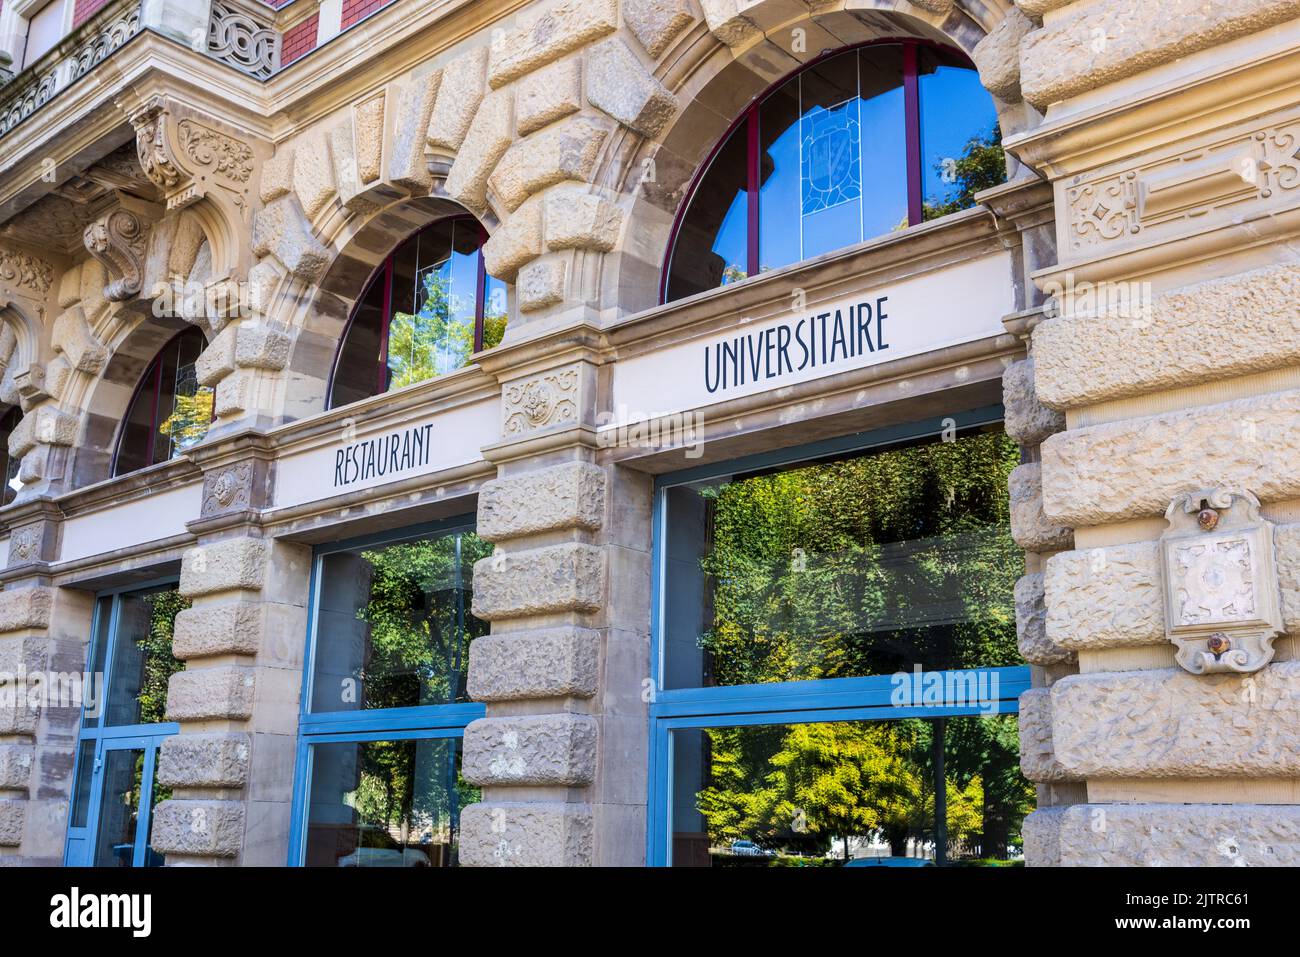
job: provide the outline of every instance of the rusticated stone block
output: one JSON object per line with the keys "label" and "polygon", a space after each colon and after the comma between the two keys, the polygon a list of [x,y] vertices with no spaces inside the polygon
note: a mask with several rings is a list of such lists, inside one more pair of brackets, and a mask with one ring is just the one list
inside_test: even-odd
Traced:
{"label": "rusticated stone block", "polygon": [[1020,100],[1020,44],[1023,39],[1035,26],[1024,13],[1013,6],[1002,19],[974,48],[972,57],[978,69],[982,85],[992,94],[1006,101],[1013,102]]}
{"label": "rusticated stone block", "polygon": [[521,267],[516,280],[517,301],[521,312],[534,312],[564,301],[566,291],[567,261],[556,256],[544,256]]}
{"label": "rusticated stone block", "polygon": [[182,800],[170,799],[162,802],[155,808],[152,827],[152,846],[165,854],[176,854],[205,857],[232,858],[238,855],[242,846],[245,818],[244,805],[240,802],[209,800]]}
{"label": "rusticated stone block", "polygon": [[179,660],[190,660],[203,657],[232,654],[253,655],[257,653],[261,640],[261,606],[251,602],[236,601],[220,604],[209,604],[182,610],[177,614],[174,626],[173,653]]}
{"label": "rusticated stone block", "polygon": [[285,196],[263,207],[254,216],[252,234],[252,249],[257,256],[272,255],[295,277],[308,282],[315,282],[320,278],[330,261],[330,252],[317,240],[296,196]]}
{"label": "rusticated stone block", "polygon": [[1176,778],[1242,776],[1300,776],[1300,662],[1277,662],[1252,675],[1195,676],[1179,669],[1076,675],[1063,678],[1052,686],[1052,738],[1059,764],[1076,778]]}
{"label": "rusticated stone block", "polygon": [[646,137],[654,137],[663,131],[677,111],[677,99],[656,79],[650,74],[623,40],[618,37],[612,37],[588,49],[586,85],[588,102],[630,129]]}
{"label": "rusticated stone block", "polygon": [[471,699],[486,702],[573,696],[591,698],[597,691],[600,638],[596,631],[574,627],[561,627],[480,637],[470,645],[468,688]]}
{"label": "rusticated stone block", "polygon": [[[55,321],[51,334],[51,344],[55,351],[63,354],[72,368],[93,374],[98,374],[108,360],[109,352],[105,346],[92,332],[85,313],[81,307],[75,306],[63,312]],[[49,386],[47,378],[47,391]]]}
{"label": "rusticated stone block", "polygon": [[611,251],[617,243],[622,223],[622,212],[618,207],[587,191],[587,187],[561,186],[547,192],[545,198],[545,245],[552,250],[577,248]]}
{"label": "rusticated stone block", "polygon": [[293,146],[280,146],[276,151],[273,157],[262,163],[260,185],[260,198],[263,203],[268,203],[287,195],[293,190],[295,165]]}
{"label": "rusticated stone block", "polygon": [[542,252],[542,207],[544,196],[534,196],[525,202],[499,227],[492,234],[482,247],[486,270],[491,275],[507,282],[513,282],[520,268]]}
{"label": "rusticated stone block", "polygon": [[508,803],[494,802],[467,805],[461,815],[460,863],[465,866],[570,867],[590,866],[593,858],[592,815],[589,805],[561,803]]}
{"label": "rusticated stone block", "polygon": [[700,0],[700,4],[710,31],[720,42],[732,47],[737,47],[756,40],[762,36],[762,29],[751,19],[742,12],[752,5],[743,0]]}
{"label": "rusticated stone block", "polygon": [[477,531],[480,537],[495,542],[556,529],[578,527],[593,531],[603,524],[606,498],[606,475],[603,469],[591,463],[574,462],[485,482],[479,494]]}
{"label": "rusticated stone block", "polygon": [[689,0],[624,0],[623,9],[624,21],[638,41],[651,57],[657,59],[674,39],[695,20]]}
{"label": "rusticated stone block", "polygon": [[308,219],[314,219],[337,194],[333,165],[327,140],[323,133],[312,133],[302,139],[295,150],[293,176],[294,189],[303,210]]}
{"label": "rusticated stone block", "polygon": [[424,155],[429,124],[443,75],[441,70],[434,71],[404,86],[398,100],[389,161],[389,178],[399,186],[416,192],[427,191],[432,184],[432,177]]}
{"label": "rusticated stone block", "polygon": [[172,675],[168,684],[166,716],[169,721],[226,720],[243,720],[251,717],[254,699],[255,681],[253,669],[248,668],[224,666],[186,670]]}
{"label": "rusticated stone block", "polygon": [[1063,648],[1048,639],[1045,628],[1044,577],[1041,573],[1022,576],[1017,582],[1014,589],[1018,645],[1021,657],[1031,664],[1046,665],[1075,661],[1076,653]]}
{"label": "rusticated stone block", "polygon": [[477,785],[553,785],[578,786],[589,784],[594,778],[597,731],[595,719],[589,715],[569,714],[542,715],[478,719],[465,729],[463,776]]}
{"label": "rusticated stone block", "polygon": [[[1097,805],[1080,804],[1061,809],[1056,835],[1060,866],[1095,866],[1104,867],[1163,866],[1212,867],[1239,866],[1300,866],[1300,805],[1131,804]],[[1026,836],[1026,854],[1028,859],[1029,841]]]}
{"label": "rusticated stone block", "polygon": [[493,191],[511,211],[515,210],[531,195],[551,185],[568,180],[584,181],[589,178],[609,130],[607,125],[589,116],[574,116],[534,134],[510,147],[501,158],[489,182]]}
{"label": "rusticated stone block", "polygon": [[0,705],[0,735],[34,735],[39,717],[39,707],[29,707],[24,703],[12,705]]}
{"label": "rusticated stone block", "polygon": [[578,111],[582,106],[581,59],[574,57],[548,66],[522,79],[516,88],[516,119],[518,135],[523,136]]}
{"label": "rusticated stone block", "polygon": [[489,177],[509,148],[513,140],[513,118],[512,97],[509,90],[489,94],[482,102],[472,121],[469,131],[447,177],[445,188],[449,195],[473,209],[482,210],[486,205],[486,193]]}
{"label": "rusticated stone block", "polygon": [[[1211,381],[1300,363],[1300,313],[1294,307],[1300,299],[1300,265],[1285,263],[1193,285],[1157,296],[1143,315],[1130,306],[1126,316],[1067,314],[1040,323],[1032,332],[1037,389],[1043,401],[1057,408],[1073,408],[1156,391],[1195,386]],[[1224,315],[1235,316],[1231,348],[1224,348],[1220,333]]]}
{"label": "rusticated stone block", "polygon": [[1043,512],[1041,484],[1041,466],[1037,463],[1024,463],[1013,469],[1009,478],[1011,534],[1014,541],[1026,551],[1040,552],[1055,551],[1072,548],[1074,541],[1072,529],[1049,522]]}
{"label": "rusticated stone block", "polygon": [[561,0],[535,13],[525,15],[517,28],[494,34],[490,45],[489,62],[489,83],[496,89],[534,70],[615,30],[618,24],[618,0]]}
{"label": "rusticated stone block", "polygon": [[195,365],[196,378],[200,385],[212,386],[235,370],[235,346],[238,329],[237,324],[227,324],[209,343],[197,358]]}
{"label": "rusticated stone block", "polygon": [[214,417],[219,418],[236,415],[248,409],[250,405],[251,382],[248,373],[238,372],[225,377],[217,383],[214,400]]}
{"label": "rusticated stone block", "polygon": [[1190,489],[1236,485],[1249,489],[1264,503],[1300,496],[1300,431],[1294,427],[1300,412],[1300,390],[1291,390],[1218,404],[1075,429],[1049,437],[1042,445],[1043,507],[1049,520],[1077,528],[1134,518],[1161,516],[1173,497]]}
{"label": "rusticated stone block", "polygon": [[1141,542],[1110,547],[1060,553],[1048,559],[1045,569],[1046,637],[1058,646],[1078,650],[1162,644],[1166,641],[1156,542]]}
{"label": "rusticated stone block", "polygon": [[243,322],[238,326],[234,352],[234,360],[240,367],[279,370],[287,365],[291,342],[289,335],[283,328],[265,321]]}
{"label": "rusticated stone block", "polygon": [[7,847],[16,847],[22,844],[27,801],[22,799],[0,799],[0,846]]}
{"label": "rusticated stone block", "polygon": [[48,662],[50,641],[43,637],[32,637],[24,638],[15,636],[0,638],[0,674],[16,675],[24,671],[29,673],[45,671]]}
{"label": "rusticated stone block", "polygon": [[43,586],[30,586],[28,587],[9,587],[0,593],[0,634],[30,629],[41,629],[49,627],[54,599],[55,588]]}
{"label": "rusticated stone block", "polygon": [[1043,405],[1035,392],[1035,360],[1027,359],[1010,364],[1004,372],[1003,381],[1003,400],[1005,411],[1005,429],[1008,435],[1019,444],[1027,446],[1036,445],[1054,433],[1062,431],[1065,427],[1065,415]]}
{"label": "rusticated stone block", "polygon": [[61,411],[49,405],[43,405],[27,411],[9,435],[8,446],[11,457],[21,457],[38,445],[71,446],[75,444],[80,424],[78,417]]}
{"label": "rusticated stone block", "polygon": [[582,543],[567,543],[508,554],[499,552],[476,563],[474,569],[473,613],[479,618],[490,621],[557,612],[595,612],[604,604],[606,585],[606,563],[603,549]]}
{"label": "rusticated stone block", "polygon": [[168,787],[211,787],[234,788],[242,787],[247,783],[250,752],[249,735],[240,733],[223,734],[177,734],[164,739],[159,755],[158,776],[159,783]]}
{"label": "rusticated stone block", "polygon": [[260,590],[264,583],[270,548],[269,543],[261,539],[233,538],[197,546],[186,551],[183,555],[179,589],[183,596],[189,598],[226,591],[245,589]]}
{"label": "rusticated stone block", "polygon": [[1060,865],[1060,832],[1062,820],[1066,807],[1048,807],[1038,809],[1025,817],[1022,823],[1021,829],[1026,866],[1041,867],[1054,867]]}
{"label": "rusticated stone block", "polygon": [[1208,4],[1201,0],[1167,0],[1159,4],[1135,4],[1128,0],[1102,0],[1027,36],[1021,48],[1022,86],[1026,100],[1043,110],[1054,103],[1291,19],[1300,14],[1300,0],[1240,0],[1227,4]]}
{"label": "rusticated stone block", "polygon": [[488,52],[486,46],[468,50],[452,60],[446,66],[429,122],[427,133],[427,143],[436,149],[451,152],[458,151],[466,136],[486,90],[486,65]]}
{"label": "rusticated stone block", "polygon": [[27,744],[0,744],[0,790],[15,790],[22,791],[28,789],[34,758],[34,748]]}
{"label": "rusticated stone block", "polygon": [[1069,780],[1070,776],[1056,759],[1053,746],[1052,729],[1052,705],[1049,688],[1036,688],[1024,692],[1019,699],[1018,729],[1020,750],[1020,764],[1023,775],[1030,781],[1044,783]]}
{"label": "rusticated stone block", "polygon": [[1076,0],[1014,0],[1015,5],[1028,16],[1036,20],[1041,20],[1045,13],[1067,6]]}

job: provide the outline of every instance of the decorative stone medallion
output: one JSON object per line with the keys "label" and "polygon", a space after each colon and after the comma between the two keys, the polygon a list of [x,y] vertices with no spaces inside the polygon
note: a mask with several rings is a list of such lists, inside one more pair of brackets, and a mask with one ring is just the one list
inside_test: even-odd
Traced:
{"label": "decorative stone medallion", "polygon": [[1192,674],[1257,672],[1274,658],[1273,642],[1282,628],[1280,587],[1275,564],[1273,525],[1259,515],[1259,501],[1249,491],[1217,487],[1186,494],[1173,500],[1166,511],[1167,528],[1159,542],[1164,591],[1166,634],[1178,649],[1175,660]]}

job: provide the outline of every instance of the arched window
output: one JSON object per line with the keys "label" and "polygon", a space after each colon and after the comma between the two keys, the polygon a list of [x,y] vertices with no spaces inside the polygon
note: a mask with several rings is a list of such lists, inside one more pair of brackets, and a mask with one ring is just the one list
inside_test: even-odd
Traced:
{"label": "arched window", "polygon": [[826,253],[973,205],[973,192],[1005,181],[1005,161],[994,103],[969,61],[956,50],[920,42],[903,41],[871,44],[819,58],[756,99],[718,146],[695,181],[675,227],[661,293],[664,301],[671,301]]}
{"label": "arched window", "polygon": [[351,315],[335,361],[330,390],[330,407],[337,407],[447,373],[465,366],[475,352],[498,345],[504,333],[507,316],[506,284],[486,274],[481,249],[487,233],[472,216],[457,216],[435,222],[404,241],[379,267]]}
{"label": "arched window", "polygon": [[9,455],[9,438],[23,416],[19,406],[13,406],[0,417],[0,477],[3,481],[3,486],[0,490],[0,505],[7,505],[13,502],[22,485],[18,475],[21,458]]}
{"label": "arched window", "polygon": [[214,394],[212,388],[198,385],[195,362],[207,343],[200,329],[191,327],[172,338],[160,351],[143,374],[122,424],[114,457],[112,473],[117,476],[165,461],[202,441],[209,429],[213,415]]}

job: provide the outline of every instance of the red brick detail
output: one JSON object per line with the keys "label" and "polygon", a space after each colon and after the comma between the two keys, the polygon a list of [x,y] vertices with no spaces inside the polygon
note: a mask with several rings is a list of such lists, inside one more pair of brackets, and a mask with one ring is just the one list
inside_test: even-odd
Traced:
{"label": "red brick detail", "polygon": [[341,24],[341,29],[347,29],[366,17],[389,4],[394,0],[343,0]]}
{"label": "red brick detail", "polygon": [[109,2],[109,0],[76,0],[72,27],[75,29],[81,25]]}
{"label": "red brick detail", "polygon": [[318,29],[319,13],[314,13],[305,20],[286,31],[282,36],[281,51],[281,66],[286,66],[315,48]]}

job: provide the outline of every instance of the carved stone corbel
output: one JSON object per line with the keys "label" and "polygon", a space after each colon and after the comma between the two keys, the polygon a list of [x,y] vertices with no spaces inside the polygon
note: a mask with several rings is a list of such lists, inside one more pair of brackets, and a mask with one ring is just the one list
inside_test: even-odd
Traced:
{"label": "carved stone corbel", "polygon": [[208,235],[215,257],[220,249],[225,250],[231,261],[214,261],[214,273],[219,275],[242,271],[246,266],[246,239],[257,165],[271,153],[270,145],[236,135],[227,123],[162,94],[152,96],[128,114],[136,133],[136,151],[142,171],[161,192],[167,210],[180,210],[207,199],[223,222],[224,236],[214,235],[211,228]]}
{"label": "carved stone corbel", "polygon": [[1248,491],[1232,488],[1214,488],[1188,493],[1173,500],[1165,513],[1169,526],[1159,540],[1167,637],[1177,646],[1176,661],[1192,674],[1256,672],[1268,664],[1274,656],[1273,642],[1282,630],[1281,593],[1274,553],[1273,524],[1261,517],[1259,500]]}
{"label": "carved stone corbel", "polygon": [[120,302],[134,298],[141,293],[145,271],[145,262],[151,226],[160,213],[153,205],[120,193],[119,204],[88,225],[84,232],[84,243],[88,251],[107,268],[110,281],[104,288],[104,295],[109,301]]}

